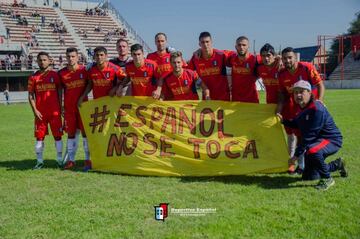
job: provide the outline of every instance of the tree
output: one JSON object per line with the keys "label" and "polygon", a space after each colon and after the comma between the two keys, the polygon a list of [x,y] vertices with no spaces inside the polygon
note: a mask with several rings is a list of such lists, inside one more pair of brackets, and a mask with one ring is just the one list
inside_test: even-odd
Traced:
{"label": "tree", "polygon": [[360,34],[360,10],[359,12],[354,15],[356,15],[356,19],[350,23],[350,28],[348,29],[348,33],[351,35],[355,35]]}
{"label": "tree", "polygon": [[[339,40],[335,39],[332,43],[330,47],[330,52],[328,56],[327,71],[327,75],[329,76],[335,69],[339,63],[340,63],[338,59],[339,55]],[[354,35],[360,34],[360,12],[359,12],[355,14],[356,18],[350,24],[350,26],[347,33],[343,34],[344,37]],[[349,38],[345,38],[344,41],[344,58],[351,50],[351,39]]]}

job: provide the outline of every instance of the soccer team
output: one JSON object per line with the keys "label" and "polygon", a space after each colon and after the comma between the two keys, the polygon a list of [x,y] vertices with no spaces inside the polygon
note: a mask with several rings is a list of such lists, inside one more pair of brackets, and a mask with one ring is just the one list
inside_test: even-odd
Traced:
{"label": "soccer team", "polygon": [[[94,64],[88,69],[78,63],[78,52],[76,48],[68,48],[66,52],[67,66],[57,72],[51,69],[49,53],[40,52],[36,58],[40,69],[31,76],[28,81],[29,101],[35,116],[35,129],[37,162],[34,168],[39,169],[44,166],[43,160],[44,140],[45,136],[48,132],[47,125],[49,124],[55,140],[58,164],[65,169],[71,169],[75,167],[75,155],[77,147],[77,130],[82,132],[85,155],[85,164],[84,171],[91,170],[91,165],[89,149],[78,108],[82,102],[87,100],[88,93],[92,91],[94,99],[106,96],[148,96],[156,99],[171,100],[198,100],[197,86],[201,86],[203,99],[242,102],[259,103],[259,96],[256,87],[257,78],[262,78],[266,93],[266,102],[270,104],[277,104],[275,113],[285,120],[292,120],[302,109],[294,102],[293,91],[293,84],[299,81],[307,81],[311,87],[312,95],[318,100],[323,101],[325,88],[322,79],[312,64],[298,61],[294,51],[291,47],[286,48],[281,52],[281,56],[276,55],[274,48],[269,44],[265,44],[260,51],[260,55],[254,55],[249,52],[249,39],[244,36],[238,37],[235,42],[235,51],[214,49],[212,45],[212,38],[209,32],[202,32],[199,36],[199,49],[194,52],[190,60],[187,64],[179,51],[168,51],[166,34],[160,33],[155,35],[156,52],[151,53],[145,58],[142,45],[136,44],[132,45],[129,52],[129,43],[124,39],[119,39],[116,44],[119,56],[109,61],[106,48],[100,46],[94,49]],[[301,132],[285,126],[288,136],[289,153],[292,158],[296,147],[296,138],[301,139]],[[68,133],[67,150],[69,159],[63,166],[62,151],[62,127]],[[293,161],[289,165],[289,173],[302,173],[304,169],[303,157],[299,156],[298,161],[298,168]],[[227,73],[227,68],[231,68],[231,78]],[[63,113],[64,119],[64,125],[61,119]]]}

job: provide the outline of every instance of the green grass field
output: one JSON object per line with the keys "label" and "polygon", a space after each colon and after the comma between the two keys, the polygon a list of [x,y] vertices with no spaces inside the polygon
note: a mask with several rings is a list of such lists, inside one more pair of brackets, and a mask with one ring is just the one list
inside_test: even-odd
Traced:
{"label": "green grass field", "polygon": [[[327,90],[325,102],[344,136],[344,147],[338,154],[346,159],[350,176],[345,179],[334,173],[336,185],[325,192],[320,192],[313,188],[316,182],[300,182],[298,176],[290,176],[286,174],[192,178],[182,177],[149,177],[117,175],[91,172],[87,173],[63,171],[57,169],[54,159],[55,153],[52,136],[46,139],[44,156],[47,168],[37,171],[30,170],[35,163],[33,128],[33,116],[28,104],[0,106],[0,238],[182,238],[360,238],[360,164],[359,160],[360,148],[360,90]],[[171,215],[163,222],[154,220],[154,206],[162,202],[169,203],[171,208],[216,208],[216,213],[198,217]],[[83,151],[79,150],[78,158],[83,159]],[[336,159],[334,155],[329,160]]]}

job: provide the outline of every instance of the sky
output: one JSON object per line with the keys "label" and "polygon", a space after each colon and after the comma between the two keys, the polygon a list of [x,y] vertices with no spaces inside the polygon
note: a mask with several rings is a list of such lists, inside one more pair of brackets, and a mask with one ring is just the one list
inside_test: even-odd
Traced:
{"label": "sky", "polygon": [[[153,50],[157,50],[154,43],[154,35],[159,32],[167,33],[169,45],[183,52],[186,59],[190,58],[194,50],[198,48],[198,37],[201,31],[207,31],[211,33],[213,40],[213,46],[218,49],[234,49],[235,41],[237,37],[244,35],[249,38],[252,52],[255,44],[256,52],[266,43],[272,44],[276,50],[290,46],[296,48],[317,45],[317,35],[338,35],[347,32],[351,21],[355,20],[355,14],[360,11],[360,0],[249,0],[245,1],[241,0],[154,0],[150,1],[112,0],[111,3],[118,9],[120,13]],[[327,48],[331,42],[326,42]]]}

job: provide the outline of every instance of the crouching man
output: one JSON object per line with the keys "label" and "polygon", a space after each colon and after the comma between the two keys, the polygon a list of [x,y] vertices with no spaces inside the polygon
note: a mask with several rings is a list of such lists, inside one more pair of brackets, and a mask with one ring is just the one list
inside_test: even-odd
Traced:
{"label": "crouching man", "polygon": [[332,117],[321,101],[315,100],[311,92],[311,86],[309,82],[301,80],[293,84],[293,92],[295,101],[301,109],[300,113],[292,120],[282,120],[282,122],[286,127],[297,128],[301,131],[302,140],[296,149],[295,154],[289,161],[289,163],[293,163],[298,160],[298,157],[304,154],[305,158],[305,169],[302,175],[303,180],[311,180],[320,179],[319,183],[315,186],[318,190],[326,190],[336,183],[329,173],[336,171],[339,171],[341,177],[347,177],[347,172],[345,168],[345,164],[341,157],[329,163],[325,163],[325,159],[329,156],[336,153],[342,147],[342,136]]}

